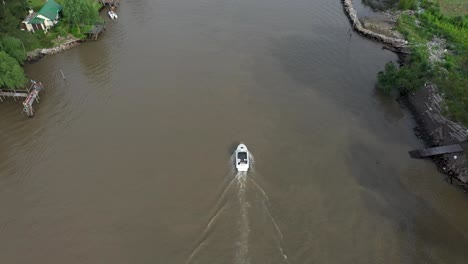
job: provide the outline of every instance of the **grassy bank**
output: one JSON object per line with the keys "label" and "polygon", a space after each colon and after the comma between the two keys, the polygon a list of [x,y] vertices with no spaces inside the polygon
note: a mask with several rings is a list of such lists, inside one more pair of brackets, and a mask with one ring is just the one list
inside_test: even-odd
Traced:
{"label": "grassy bank", "polygon": [[441,10],[442,13],[449,16],[466,15],[468,15],[468,1],[466,0],[438,0],[437,2],[439,3]]}
{"label": "grassy bank", "polygon": [[47,0],[1,0],[0,5],[0,56],[2,60],[0,64],[0,87],[15,88],[22,87],[26,81],[24,72],[21,66],[26,58],[26,53],[35,49],[46,48],[59,44],[57,40],[59,36],[66,36],[71,34],[78,38],[85,38],[84,34],[94,23],[102,21],[99,15],[100,4],[94,0],[54,0],[63,7],[59,23],[46,33],[39,29],[34,33],[20,30],[20,26],[23,20],[27,15],[29,10],[32,9],[36,12],[40,10]]}
{"label": "grassy bank", "polygon": [[[92,24],[100,21],[99,12],[101,6],[96,0],[54,0],[64,7],[63,14],[59,23],[55,26],[45,35],[43,31],[39,30],[34,33],[20,30],[21,21],[26,17],[29,9],[32,9],[36,12],[40,10],[47,0],[5,0],[5,7],[0,10],[0,37],[10,36],[19,39],[23,43],[25,51],[30,51],[39,48],[46,48],[51,47],[55,44],[52,41],[58,36],[64,36],[71,34],[77,37],[84,37],[82,33],[88,27],[87,24]],[[88,2],[92,11],[86,14],[80,14],[76,16],[71,12],[66,12],[67,2],[75,2],[82,5],[83,2]]]}
{"label": "grassy bank", "polygon": [[[437,84],[444,96],[446,107],[446,114],[453,120],[468,125],[468,18],[464,12],[456,13],[443,11],[437,2],[426,0],[422,0],[420,4],[421,10],[414,15],[402,15],[398,21],[398,30],[410,41],[411,53],[406,64],[400,67],[392,63],[387,64],[385,72],[379,73],[378,87],[388,92],[396,87],[403,93],[413,91],[422,87],[425,82],[432,82]],[[456,2],[455,0],[440,0],[445,3]]]}
{"label": "grassy bank", "polygon": [[51,46],[50,38],[41,32],[37,32],[37,34],[31,34],[27,32],[19,30],[19,27],[22,21],[25,17],[28,9],[28,5],[26,1],[22,1],[6,0],[5,5],[0,11],[0,38],[4,38],[8,36],[14,37],[20,40],[23,44],[26,51],[32,50],[38,48]]}

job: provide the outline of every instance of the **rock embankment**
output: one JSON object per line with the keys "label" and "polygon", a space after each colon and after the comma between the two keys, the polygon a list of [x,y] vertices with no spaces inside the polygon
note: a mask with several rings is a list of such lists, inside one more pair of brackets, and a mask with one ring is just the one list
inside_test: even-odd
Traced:
{"label": "rock embankment", "polygon": [[[418,125],[416,132],[419,137],[423,139],[428,147],[434,147],[461,143],[464,148],[468,147],[466,143],[468,136],[468,129],[465,127],[448,119],[444,114],[444,105],[443,98],[435,85],[431,84],[426,84],[423,88],[406,96],[406,100],[410,109],[414,115]],[[434,158],[434,160],[442,172],[452,177],[456,178],[466,187],[468,187],[468,163],[464,154],[457,153],[455,154],[447,154]]]}
{"label": "rock embankment", "polygon": [[352,0],[342,0],[343,6],[345,12],[349,18],[352,24],[352,26],[356,31],[365,36],[379,41],[391,46],[396,50],[400,51],[406,48],[408,43],[405,39],[390,37],[367,29],[363,26],[361,22],[358,18],[357,13],[353,5]]}
{"label": "rock embankment", "polygon": [[33,62],[38,60],[46,55],[48,55],[58,53],[72,48],[80,44],[81,41],[77,39],[73,39],[54,47],[43,49],[37,49],[27,53],[27,61],[29,62]]}

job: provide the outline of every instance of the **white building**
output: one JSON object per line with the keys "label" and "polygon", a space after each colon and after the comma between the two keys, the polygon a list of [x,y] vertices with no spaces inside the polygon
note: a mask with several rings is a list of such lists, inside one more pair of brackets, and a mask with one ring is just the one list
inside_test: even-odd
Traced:
{"label": "white building", "polygon": [[60,5],[53,0],[47,0],[43,7],[36,13],[31,10],[29,14],[26,18],[22,23],[21,29],[26,30],[31,32],[35,32],[37,30],[42,30],[46,31],[53,26],[58,23],[59,19],[59,15],[62,9]]}

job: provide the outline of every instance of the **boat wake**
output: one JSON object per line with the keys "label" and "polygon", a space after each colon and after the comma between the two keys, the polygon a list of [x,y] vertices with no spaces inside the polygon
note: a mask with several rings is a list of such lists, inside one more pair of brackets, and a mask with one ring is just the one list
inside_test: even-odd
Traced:
{"label": "boat wake", "polygon": [[264,211],[268,217],[273,226],[276,233],[277,241],[277,247],[281,256],[283,259],[284,263],[290,264],[288,263],[290,263],[286,254],[284,250],[283,243],[284,245],[283,235],[276,221],[271,212],[270,208],[270,202],[269,198],[267,194],[261,186],[257,184],[253,178],[249,180],[255,188],[256,189],[263,199],[262,200],[262,207]]}
{"label": "boat wake", "polygon": [[[228,223],[223,223],[222,217],[228,217],[229,214],[238,215],[236,229],[232,237],[236,237],[236,241],[234,241],[235,251],[234,255],[235,259],[234,264],[251,264],[251,259],[249,250],[251,231],[251,220],[255,221],[249,213],[249,209],[253,206],[258,207],[255,211],[266,215],[272,225],[272,230],[274,239],[283,263],[289,264],[288,258],[283,248],[283,235],[277,223],[270,210],[270,203],[268,195],[265,191],[254,179],[257,175],[254,168],[254,156],[249,152],[250,162],[250,167],[248,172],[237,172],[235,169],[235,155],[231,156],[230,163],[232,169],[226,178],[223,189],[200,239],[196,243],[195,248],[187,259],[186,264],[195,263],[195,259],[198,259],[202,252],[207,253],[204,249],[208,249],[208,243],[216,233],[216,225],[223,225],[232,226]],[[230,203],[235,203],[237,209],[233,212],[227,208],[233,208],[226,205]],[[250,199],[253,197],[260,197],[260,199]]]}
{"label": "boat wake", "polygon": [[209,220],[203,232],[201,237],[196,244],[195,249],[191,253],[186,262],[186,264],[192,263],[195,258],[202,250],[205,246],[211,233],[212,233],[214,224],[221,215],[225,207],[227,201],[226,198],[237,178],[231,176],[234,174],[234,170],[230,172],[227,178],[228,182],[220,195]]}
{"label": "boat wake", "polygon": [[249,204],[247,200],[246,194],[247,182],[247,172],[238,172],[235,178],[237,182],[238,188],[238,201],[240,208],[240,218],[238,222],[239,238],[236,244],[237,248],[235,259],[235,264],[249,264],[250,262],[248,254],[249,248],[249,239],[250,227],[249,223],[248,210]]}

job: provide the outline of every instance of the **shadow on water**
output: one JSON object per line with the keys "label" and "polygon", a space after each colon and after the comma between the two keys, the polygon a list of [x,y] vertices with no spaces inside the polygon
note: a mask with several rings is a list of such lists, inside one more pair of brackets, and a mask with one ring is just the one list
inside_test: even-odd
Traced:
{"label": "shadow on water", "polygon": [[[468,259],[466,248],[468,244],[468,238],[461,233],[457,228],[450,223],[424,200],[407,189],[398,178],[399,174],[391,164],[384,163],[369,157],[368,153],[378,153],[380,152],[364,142],[356,142],[350,145],[347,160],[352,173],[359,185],[366,189],[361,194],[369,211],[388,219],[393,223],[395,233],[399,234],[400,245],[404,263],[462,263],[457,261]],[[364,166],[358,166],[354,164],[368,164]]]}
{"label": "shadow on water", "polygon": [[394,97],[384,93],[384,92],[377,88],[376,87],[373,91],[372,96],[372,100],[376,102],[376,103],[384,108],[383,114],[385,119],[390,122],[395,122],[403,119],[405,115],[403,110],[402,109],[400,104],[396,101]]}

